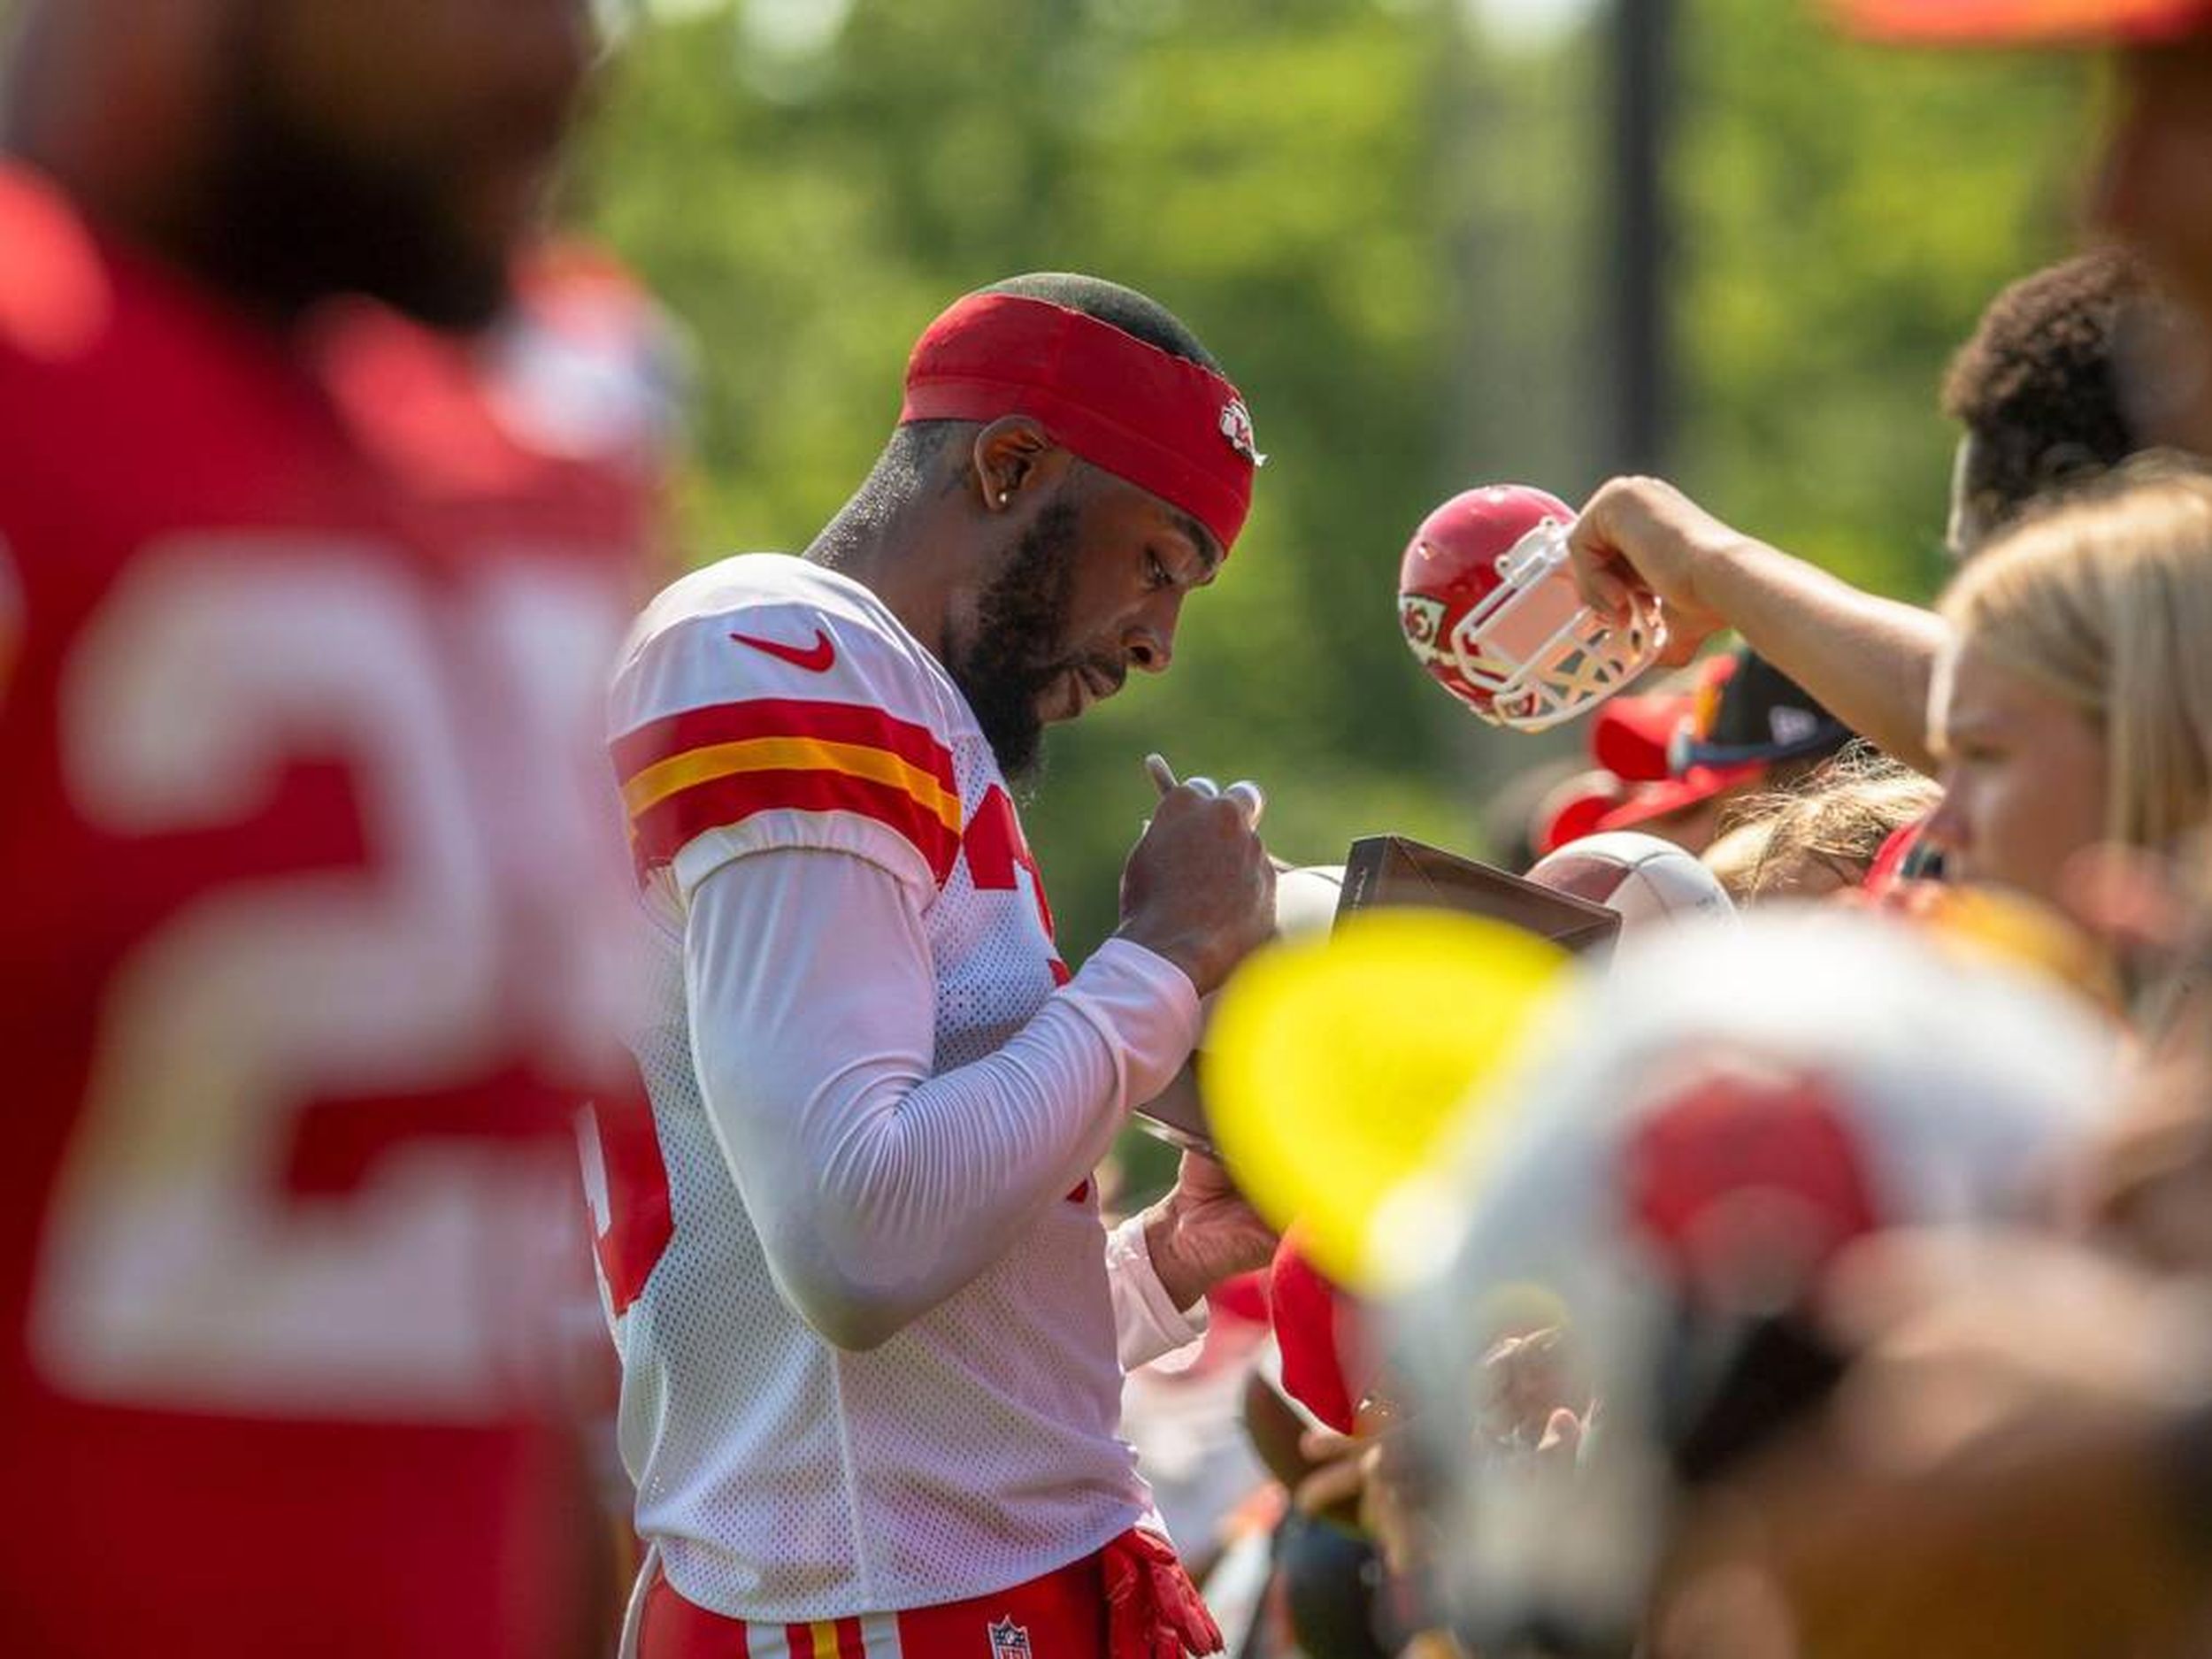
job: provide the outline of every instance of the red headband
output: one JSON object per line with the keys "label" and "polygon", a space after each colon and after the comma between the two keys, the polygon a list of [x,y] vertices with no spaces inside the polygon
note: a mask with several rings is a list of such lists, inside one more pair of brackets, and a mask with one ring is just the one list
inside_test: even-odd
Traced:
{"label": "red headband", "polygon": [[1017,411],[1039,419],[1064,448],[1191,514],[1211,531],[1226,554],[1248,511],[1254,471],[1260,463],[1247,409],[1233,384],[1201,365],[1158,349],[1106,322],[1048,302],[1002,293],[967,296],[940,316],[920,337],[910,359],[901,423],[939,419],[987,422]]}

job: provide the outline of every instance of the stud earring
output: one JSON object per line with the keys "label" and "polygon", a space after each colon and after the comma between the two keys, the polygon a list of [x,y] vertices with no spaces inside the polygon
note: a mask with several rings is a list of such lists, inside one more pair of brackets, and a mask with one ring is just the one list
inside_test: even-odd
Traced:
{"label": "stud earring", "polygon": [[996,498],[997,504],[1002,507],[1009,503],[1010,495],[1009,491],[1002,489],[997,492]]}

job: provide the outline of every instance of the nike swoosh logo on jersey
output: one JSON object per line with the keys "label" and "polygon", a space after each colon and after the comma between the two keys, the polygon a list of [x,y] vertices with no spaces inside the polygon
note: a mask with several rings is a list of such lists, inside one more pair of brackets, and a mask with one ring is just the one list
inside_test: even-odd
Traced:
{"label": "nike swoosh logo on jersey", "polygon": [[826,672],[835,661],[834,646],[826,632],[818,626],[812,646],[805,647],[733,632],[729,635],[733,641],[750,646],[805,671],[816,672]]}

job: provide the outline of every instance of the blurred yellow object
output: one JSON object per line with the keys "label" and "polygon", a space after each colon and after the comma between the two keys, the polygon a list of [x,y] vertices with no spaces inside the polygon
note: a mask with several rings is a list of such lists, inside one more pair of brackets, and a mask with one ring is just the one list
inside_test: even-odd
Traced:
{"label": "blurred yellow object", "polygon": [[2015,895],[1979,888],[1934,886],[1916,916],[1938,939],[1967,955],[2023,968],[2056,982],[2115,1018],[2125,1017],[2124,998],[2112,956],[2091,935],[2058,911]]}
{"label": "blurred yellow object", "polygon": [[1557,947],[1503,924],[1447,911],[1380,910],[1350,918],[1332,935],[1275,944],[1248,961],[1222,992],[1206,1041],[1203,1082],[1213,1138],[1240,1190],[1273,1225],[1302,1222],[1312,1258],[1341,1285],[1373,1291],[1379,1264],[1368,1242],[1371,1223],[1386,1197],[1431,1164],[1460,1130],[1463,1109],[1517,1048],[1570,960]]}

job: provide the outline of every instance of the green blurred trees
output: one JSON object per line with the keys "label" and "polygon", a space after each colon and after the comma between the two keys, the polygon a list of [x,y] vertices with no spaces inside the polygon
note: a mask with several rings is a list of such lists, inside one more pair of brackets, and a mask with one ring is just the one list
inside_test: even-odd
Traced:
{"label": "green blurred trees", "polygon": [[[1408,533],[1433,500],[1463,484],[1518,477],[1576,499],[1595,481],[1604,365],[1601,32],[1537,52],[1498,50],[1458,5],[1404,0],[666,0],[648,9],[616,52],[579,188],[578,213],[688,322],[701,367],[695,458],[683,494],[683,549],[695,563],[738,549],[801,547],[863,474],[895,416],[903,354],[924,323],[957,293],[1020,269],[1089,269],[1151,291],[1189,320],[1240,381],[1270,457],[1250,528],[1217,588],[1188,606],[1176,669],[1055,736],[1048,779],[1025,816],[1075,957],[1113,925],[1116,873],[1148,795],[1137,757],[1156,746],[1186,771],[1257,777],[1271,787],[1271,843],[1296,861],[1333,860],[1352,834],[1385,826],[1472,847],[1481,796],[1543,746],[1479,728],[1420,676],[1394,630],[1394,565]],[[1845,47],[1796,0],[1682,0],[1678,142],[1671,160],[1680,401],[1674,472],[1718,511],[1870,582],[1916,595],[1933,586],[1949,440],[1932,405],[1940,364],[1996,285],[2063,250],[2071,166],[2087,121],[2082,72],[2072,61],[1933,60]]]}
{"label": "green blurred trees", "polygon": [[1686,377],[1678,470],[1718,511],[1860,581],[1917,598],[1938,587],[1953,430],[1936,413],[1935,389],[1943,367],[1996,288],[2074,247],[2073,209],[2094,127],[2086,61],[2078,55],[2004,57],[1902,52],[1843,42],[1824,33],[1810,4],[1760,0],[1687,0],[1681,50],[1685,119],[1672,173],[1683,241],[1677,326]]}

